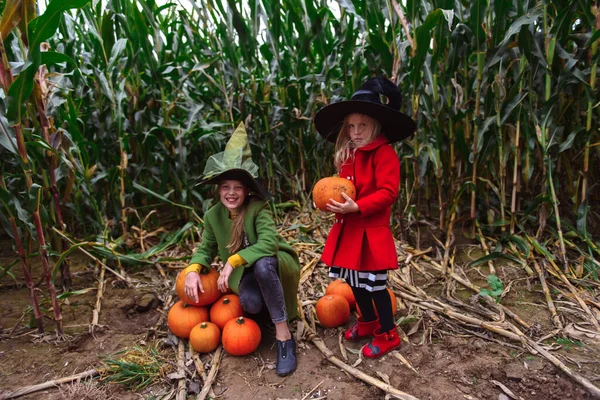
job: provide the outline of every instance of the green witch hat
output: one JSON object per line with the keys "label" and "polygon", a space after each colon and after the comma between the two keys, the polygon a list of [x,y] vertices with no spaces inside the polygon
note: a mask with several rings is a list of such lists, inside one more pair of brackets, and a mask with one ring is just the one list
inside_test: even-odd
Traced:
{"label": "green witch hat", "polygon": [[200,184],[216,184],[224,180],[239,180],[246,184],[254,194],[266,199],[271,197],[269,193],[256,179],[258,176],[258,166],[252,161],[250,148],[246,131],[242,121],[238,126],[227,143],[224,151],[211,156],[207,161]]}

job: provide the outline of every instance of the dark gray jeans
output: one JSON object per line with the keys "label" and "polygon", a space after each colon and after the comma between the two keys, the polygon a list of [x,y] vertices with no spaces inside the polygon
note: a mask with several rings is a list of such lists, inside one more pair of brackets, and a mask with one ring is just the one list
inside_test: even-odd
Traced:
{"label": "dark gray jeans", "polygon": [[264,305],[266,305],[273,323],[279,323],[287,320],[287,315],[282,286],[278,274],[278,261],[276,257],[263,257],[257,261],[254,265],[246,268],[239,284],[239,295],[242,307],[247,313],[254,314],[259,313]]}

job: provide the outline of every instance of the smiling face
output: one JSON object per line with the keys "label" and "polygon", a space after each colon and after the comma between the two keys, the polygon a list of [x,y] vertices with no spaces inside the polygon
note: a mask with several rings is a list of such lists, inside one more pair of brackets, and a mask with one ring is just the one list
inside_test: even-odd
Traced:
{"label": "smiling face", "polygon": [[236,180],[225,180],[220,183],[219,188],[220,200],[230,211],[235,212],[239,211],[249,193],[249,189],[245,186],[243,182]]}
{"label": "smiling face", "polygon": [[354,144],[356,148],[363,147],[369,143],[377,136],[379,129],[378,125],[374,119],[364,114],[353,113],[347,116],[345,120],[345,129],[350,139]]}

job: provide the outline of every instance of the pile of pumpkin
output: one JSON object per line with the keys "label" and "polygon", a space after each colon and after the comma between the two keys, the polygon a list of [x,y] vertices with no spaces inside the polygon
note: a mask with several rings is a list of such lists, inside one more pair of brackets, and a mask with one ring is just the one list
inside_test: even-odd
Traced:
{"label": "pile of pumpkin", "polygon": [[204,292],[200,293],[196,302],[186,295],[184,289],[186,276],[190,268],[186,269],[180,272],[176,280],[176,291],[180,300],[172,306],[168,314],[168,326],[172,333],[181,338],[189,339],[190,344],[197,353],[208,353],[214,351],[222,342],[224,350],[229,354],[235,356],[242,356],[252,353],[259,346],[261,339],[261,330],[256,322],[243,316],[242,307],[238,296],[232,293],[222,293],[216,285],[220,274],[212,268],[199,274]]}
{"label": "pile of pumpkin", "polygon": [[[332,328],[344,325],[349,319],[351,310],[355,308],[360,318],[362,315],[359,307],[357,304],[350,285],[341,279],[337,279],[327,286],[325,295],[318,300],[315,307],[318,320],[321,325],[326,328]],[[395,316],[397,309],[397,301],[393,292],[388,288],[387,290],[390,296],[392,303],[392,311]]]}

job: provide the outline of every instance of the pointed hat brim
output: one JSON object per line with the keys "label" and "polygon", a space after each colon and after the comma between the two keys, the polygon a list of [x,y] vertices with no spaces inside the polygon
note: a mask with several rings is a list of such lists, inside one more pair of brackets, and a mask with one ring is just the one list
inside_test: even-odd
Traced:
{"label": "pointed hat brim", "polygon": [[218,184],[225,180],[237,180],[242,182],[249,188],[251,192],[266,200],[270,199],[272,196],[265,187],[258,182],[247,170],[239,168],[235,168],[223,172],[217,175],[207,178],[202,179],[197,185],[203,185]]}

